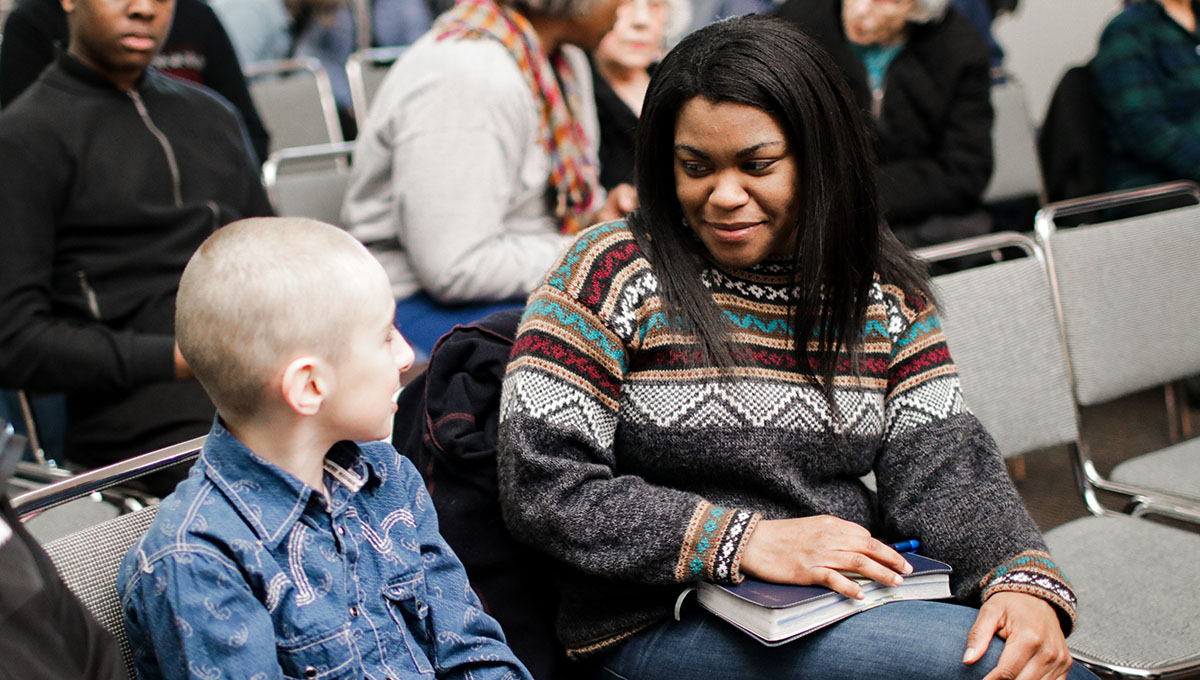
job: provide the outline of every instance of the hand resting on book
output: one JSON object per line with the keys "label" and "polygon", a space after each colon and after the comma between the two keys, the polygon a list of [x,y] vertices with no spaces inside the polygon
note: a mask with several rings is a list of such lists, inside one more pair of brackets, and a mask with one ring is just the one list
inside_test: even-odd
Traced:
{"label": "hand resting on book", "polygon": [[801,585],[821,585],[852,598],[862,599],[862,588],[854,579],[843,574],[839,570],[853,572],[886,585],[898,585],[911,568],[901,555],[886,544],[872,537],[867,529],[857,524],[828,515],[810,517],[760,521],[749,539],[742,557],[740,569],[745,574],[770,582]]}

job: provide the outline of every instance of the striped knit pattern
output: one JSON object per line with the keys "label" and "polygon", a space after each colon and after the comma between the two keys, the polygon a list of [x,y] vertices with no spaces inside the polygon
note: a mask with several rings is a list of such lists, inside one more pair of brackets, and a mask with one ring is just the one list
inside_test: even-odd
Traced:
{"label": "striped knit pattern", "polygon": [[583,110],[575,73],[561,53],[545,54],[529,21],[518,12],[489,0],[459,0],[454,7],[439,17],[434,27],[439,41],[451,38],[492,38],[504,45],[516,61],[538,104],[541,141],[549,156],[551,169],[550,184],[557,192],[556,215],[562,219],[564,233],[574,233],[585,225],[584,220],[594,210],[599,179],[598,160],[590,155],[587,136],[576,113]]}
{"label": "striped knit pattern", "polygon": [[[884,539],[919,538],[929,556],[952,563],[954,597],[977,604],[983,587],[1013,589],[1018,582],[1073,617],[1074,599],[1064,578],[1046,567],[1033,580],[1024,556],[1046,548],[1009,480],[995,443],[964,405],[957,375],[932,304],[883,281],[874,283],[856,354],[838,361],[834,377],[835,412],[815,382],[800,371],[792,351],[792,330],[785,314],[789,286],[783,265],[766,263],[738,272],[711,265],[701,276],[728,323],[735,366],[726,377],[710,365],[692,337],[665,318],[654,271],[623,222],[613,222],[583,231],[529,299],[502,390],[499,470],[506,521],[514,533],[579,569],[563,575],[560,635],[573,656],[587,656],[669,616],[675,596],[688,581],[739,582],[741,558],[759,520],[830,514],[855,522]],[[858,478],[874,470],[880,482],[878,499],[869,494]]]}
{"label": "striped knit pattern", "polygon": [[1000,592],[1018,592],[1032,594],[1049,600],[1070,617],[1070,628],[1074,627],[1076,620],[1076,598],[1065,576],[1047,553],[1040,551],[1027,551],[1018,555],[996,569],[983,580],[982,600]]}

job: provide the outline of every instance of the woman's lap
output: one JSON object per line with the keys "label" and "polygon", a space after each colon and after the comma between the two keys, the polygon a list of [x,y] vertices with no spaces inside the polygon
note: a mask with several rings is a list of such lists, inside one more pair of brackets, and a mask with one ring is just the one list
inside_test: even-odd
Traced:
{"label": "woman's lap", "polygon": [[[966,636],[978,613],[971,608],[944,602],[915,601],[891,603],[856,615],[797,640],[775,647],[764,646],[730,625],[695,606],[686,607],[682,622],[669,621],[633,637],[597,663],[596,678],[634,680],[737,680],[749,679],[860,680],[866,678],[922,678],[956,680],[982,677],[997,664],[1004,642],[995,637],[985,657],[971,666],[960,662],[966,647]],[[1077,663],[1069,676],[1070,680],[1095,679]]]}

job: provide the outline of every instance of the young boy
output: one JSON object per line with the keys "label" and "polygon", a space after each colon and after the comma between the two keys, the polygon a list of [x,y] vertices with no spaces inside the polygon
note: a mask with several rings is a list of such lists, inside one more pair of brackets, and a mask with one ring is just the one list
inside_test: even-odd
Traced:
{"label": "young boy", "polygon": [[218,408],[218,418],[189,477],[166,499],[149,531],[127,554],[118,579],[127,630],[140,678],[452,678],[527,680],[528,673],[506,645],[498,623],[482,611],[459,561],[439,535],[433,506],[414,467],[389,445],[370,440],[389,438],[401,372],[411,364],[414,354],[393,326],[394,303],[386,273],[362,245],[339,228],[306,219],[264,218],[235,222],[211,235],[193,256],[182,276],[177,299],[176,336],[184,357]]}

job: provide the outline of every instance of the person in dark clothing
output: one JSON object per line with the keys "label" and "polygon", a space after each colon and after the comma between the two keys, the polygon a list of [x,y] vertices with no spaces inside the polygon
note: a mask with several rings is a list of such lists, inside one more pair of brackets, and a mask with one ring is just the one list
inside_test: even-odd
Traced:
{"label": "person in dark clothing", "polygon": [[[202,0],[177,0],[175,19],[165,42],[153,63],[156,68],[168,74],[209,87],[232,103],[241,115],[252,140],[256,157],[260,163],[265,160],[269,149],[269,136],[255,108],[232,43],[214,11]],[[67,17],[59,0],[23,0],[11,12],[4,25],[4,39],[0,44],[0,107],[8,107],[54,60],[57,53],[64,49],[68,39]]]}
{"label": "person in dark clothing", "polygon": [[[195,248],[216,228],[242,217],[272,213],[237,112],[209,91],[148,68],[171,23],[172,0],[66,0],[72,36],[69,47],[22,96],[0,114],[0,220],[6,245],[0,252],[0,387],[67,393],[66,455],[73,462],[93,468],[206,433],[214,409],[173,343],[174,298],[181,272]],[[160,493],[174,486],[166,480],[154,489]]]}
{"label": "person in dark clothing", "polygon": [[860,106],[869,113],[877,159],[879,191],[887,219],[898,238],[914,247],[985,233],[992,227],[982,208],[982,197],[993,168],[991,132],[994,114],[990,102],[989,52],[981,35],[945,0],[787,0],[777,13],[796,24],[829,51],[848,80]]}
{"label": "person in dark clothing", "polygon": [[56,680],[60,678],[86,678],[90,680],[124,680],[127,676],[116,641],[95,619],[63,583],[50,559],[38,543],[23,527],[3,490],[25,444],[24,438],[12,434],[11,427],[0,419],[0,660],[0,680]]}

